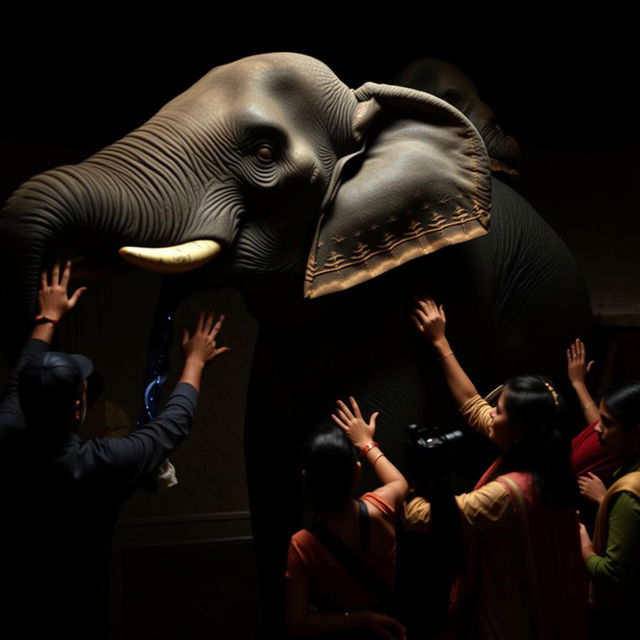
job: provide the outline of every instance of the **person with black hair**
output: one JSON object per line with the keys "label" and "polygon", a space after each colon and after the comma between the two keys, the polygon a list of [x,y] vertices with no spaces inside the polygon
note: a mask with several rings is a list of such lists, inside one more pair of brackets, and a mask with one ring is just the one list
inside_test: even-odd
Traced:
{"label": "person with black hair", "polygon": [[[366,423],[354,398],[349,398],[350,406],[339,400],[332,418],[338,427],[327,427],[313,434],[307,442],[304,454],[304,475],[312,508],[318,519],[309,529],[302,529],[291,537],[287,563],[286,618],[288,631],[292,635],[323,635],[336,637],[405,639],[405,627],[389,612],[395,577],[396,546],[395,527],[396,515],[408,491],[408,485],[403,476],[385,455],[374,440],[377,412]],[[382,486],[355,499],[354,492],[362,467],[355,450],[372,466]]]}
{"label": "person with black hair", "polygon": [[584,524],[580,529],[582,554],[590,580],[589,598],[592,609],[591,626],[594,637],[622,637],[635,627],[637,616],[636,607],[640,597],[640,380],[622,385],[605,395],[599,406],[600,418],[595,427],[604,453],[621,456],[622,465],[614,474],[614,483],[607,490],[598,477],[591,478],[585,489],[599,504],[592,543]]}
{"label": "person with black hair", "polygon": [[[586,637],[586,587],[580,559],[578,524],[575,507],[578,491],[569,461],[570,441],[564,430],[564,408],[562,398],[548,378],[528,375],[516,376],[507,381],[494,408],[483,400],[457,360],[445,335],[446,320],[444,310],[428,297],[417,300],[413,316],[414,323],[438,354],[448,386],[462,414],[470,425],[498,445],[502,452],[477,483],[473,491],[456,496],[465,547],[465,562],[451,593],[452,624],[457,638],[526,639],[577,639]],[[431,526],[431,505],[422,496],[413,496],[405,505],[405,525],[412,530]]]}
{"label": "person with black hair", "polygon": [[5,387],[0,405],[0,502],[3,517],[0,529],[0,547],[2,555],[3,623],[13,634],[5,637],[110,638],[108,581],[113,528],[121,505],[188,434],[194,418],[203,370],[206,364],[229,349],[217,346],[215,340],[224,320],[202,312],[192,335],[184,330],[182,344],[185,360],[179,381],[158,417],[125,437],[84,440],[76,433],[85,417],[87,378],[93,367],[88,357],[49,350],[56,325],[74,308],[84,288],[67,295],[71,266],[68,262],[63,269],[56,263],[49,278],[46,271],[42,274],[35,327]]}
{"label": "person with black hair", "polygon": [[603,450],[597,428],[600,418],[598,405],[591,395],[586,383],[586,378],[595,361],[588,361],[586,348],[583,342],[577,337],[566,350],[567,360],[567,374],[581,408],[586,424],[585,428],[572,439],[571,456],[571,465],[576,476],[581,497],[579,504],[580,518],[590,532],[593,530],[597,509],[606,491],[605,486],[612,484],[614,472],[623,464],[619,453],[609,453]]}

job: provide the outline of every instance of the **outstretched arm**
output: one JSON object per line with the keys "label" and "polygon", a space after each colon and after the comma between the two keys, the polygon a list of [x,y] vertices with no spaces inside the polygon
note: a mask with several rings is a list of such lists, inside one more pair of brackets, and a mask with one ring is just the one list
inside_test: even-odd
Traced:
{"label": "outstretched arm", "polygon": [[215,312],[201,312],[192,335],[185,330],[183,334],[183,348],[185,359],[182,374],[173,392],[157,418],[123,437],[91,440],[84,454],[93,456],[91,468],[98,468],[107,476],[119,483],[126,495],[139,486],[146,478],[189,433],[195,414],[203,369],[212,360],[230,349],[226,347],[217,347],[215,340],[224,320],[222,315],[215,321]]}
{"label": "outstretched arm", "polygon": [[63,270],[58,262],[54,265],[50,280],[46,270],[42,272],[38,297],[39,314],[35,318],[42,321],[35,325],[30,337],[34,339],[27,342],[11,373],[3,390],[0,402],[0,440],[15,429],[24,427],[25,421],[18,399],[18,380],[20,372],[27,362],[36,355],[49,349],[56,325],[70,310],[74,308],[79,298],[86,289],[85,287],[79,288],[69,297],[67,293],[67,289],[70,276],[71,266],[68,261]]}
{"label": "outstretched arm", "polygon": [[445,334],[446,318],[442,305],[438,306],[432,298],[417,298],[412,318],[418,330],[433,347],[438,355],[447,383],[456,403],[459,407],[479,393],[457,360],[450,346]]}
{"label": "outstretched arm", "polygon": [[363,418],[356,400],[350,396],[350,407],[340,400],[337,401],[336,413],[331,416],[334,422],[342,429],[353,444],[373,468],[383,486],[376,490],[385,500],[397,508],[408,494],[408,483],[402,474],[389,460],[379,448],[374,439],[378,412],[372,414],[368,423]]}
{"label": "outstretched arm", "polygon": [[567,358],[567,367],[568,377],[573,388],[577,396],[587,423],[589,425],[598,420],[599,416],[598,406],[588,391],[586,384],[586,377],[595,361],[587,362],[585,345],[580,339],[576,339],[566,350]]}

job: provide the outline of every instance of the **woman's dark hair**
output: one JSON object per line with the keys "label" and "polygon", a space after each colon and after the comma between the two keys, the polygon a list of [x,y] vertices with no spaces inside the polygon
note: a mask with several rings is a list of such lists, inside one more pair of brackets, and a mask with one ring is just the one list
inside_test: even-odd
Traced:
{"label": "woman's dark hair", "polygon": [[304,465],[306,482],[312,506],[318,512],[333,512],[339,510],[350,499],[355,467],[357,459],[356,450],[343,432],[337,427],[330,426],[319,429],[307,441],[304,452]]}
{"label": "woman's dark hair", "polygon": [[505,453],[498,473],[503,474],[512,471],[526,471],[532,473],[535,481],[545,495],[558,505],[574,504],[578,497],[577,483],[570,464],[571,442],[565,425],[566,411],[564,402],[551,380],[543,376],[521,375],[509,379],[505,385],[505,408],[510,424],[522,428],[524,433]]}
{"label": "woman's dark hair", "polygon": [[640,424],[640,381],[630,381],[614,389],[604,396],[603,401],[605,406],[609,412],[621,425],[624,430],[629,430],[635,425]]}

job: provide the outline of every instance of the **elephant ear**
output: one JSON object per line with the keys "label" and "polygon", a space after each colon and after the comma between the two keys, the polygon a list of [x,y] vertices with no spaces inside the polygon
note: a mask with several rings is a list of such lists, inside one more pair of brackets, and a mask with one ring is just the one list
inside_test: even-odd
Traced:
{"label": "elephant ear", "polygon": [[444,247],[476,238],[489,232],[491,185],[490,164],[484,144],[476,129],[461,112],[437,97],[404,87],[367,83],[354,92],[358,102],[352,116],[354,138],[364,140],[363,150],[339,162],[318,224],[305,275],[305,297],[312,298],[346,289],[382,274],[413,259],[426,255]]}

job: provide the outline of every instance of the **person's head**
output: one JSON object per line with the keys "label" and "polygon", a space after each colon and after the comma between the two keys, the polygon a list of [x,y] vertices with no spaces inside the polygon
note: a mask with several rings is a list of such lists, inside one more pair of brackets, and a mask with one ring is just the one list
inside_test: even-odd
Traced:
{"label": "person's head", "polygon": [[524,439],[529,440],[536,440],[548,430],[548,426],[558,424],[564,420],[565,408],[563,399],[556,390],[551,380],[543,376],[527,375],[513,376],[506,382],[491,415],[490,438],[503,449],[507,449]]}
{"label": "person's head", "polygon": [[565,405],[553,382],[544,376],[521,375],[513,377],[507,381],[493,413],[491,428],[493,440],[505,450],[501,473],[509,471],[530,471],[541,488],[558,498],[575,496],[575,481],[570,466],[570,440],[565,428]]}
{"label": "person's head", "polygon": [[640,446],[640,381],[634,381],[623,384],[605,395],[600,405],[600,420],[595,428],[598,433],[603,450],[608,453],[619,455],[626,459],[637,457]]}
{"label": "person's head", "polygon": [[84,356],[59,352],[45,352],[32,357],[20,371],[18,379],[18,398],[28,426],[46,429],[50,431],[62,432],[76,430],[83,421],[86,413],[86,379],[92,372],[93,366],[90,360]]}
{"label": "person's head", "polygon": [[304,473],[311,503],[316,512],[329,513],[340,510],[352,497],[353,489],[356,478],[360,475],[361,466],[357,459],[356,450],[346,436],[338,427],[328,426],[317,430],[306,442],[304,454]]}

